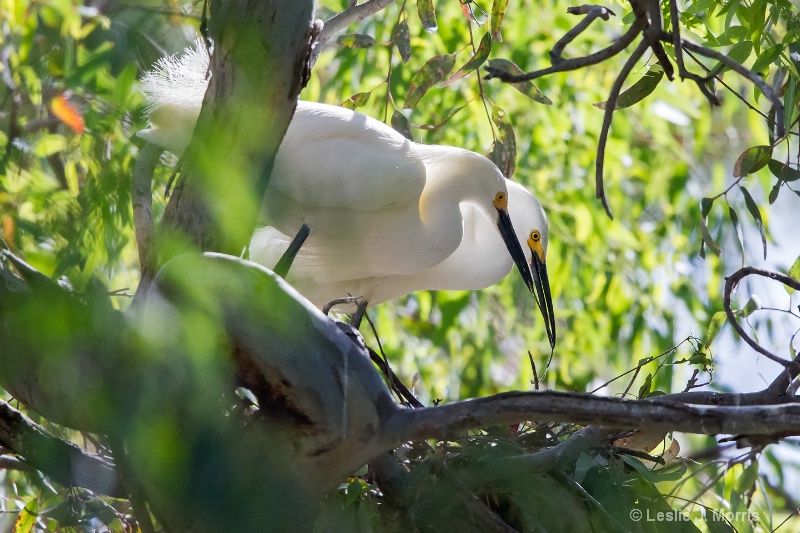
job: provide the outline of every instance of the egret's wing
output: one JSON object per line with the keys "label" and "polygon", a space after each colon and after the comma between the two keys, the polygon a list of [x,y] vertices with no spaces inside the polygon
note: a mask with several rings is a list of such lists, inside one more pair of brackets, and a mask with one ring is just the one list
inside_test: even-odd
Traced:
{"label": "egret's wing", "polygon": [[270,192],[285,196],[301,208],[312,209],[316,207],[365,211],[381,210],[388,206],[417,205],[426,181],[425,165],[416,150],[416,145],[383,123],[371,118],[344,108],[300,101],[295,115],[282,142],[270,183]]}

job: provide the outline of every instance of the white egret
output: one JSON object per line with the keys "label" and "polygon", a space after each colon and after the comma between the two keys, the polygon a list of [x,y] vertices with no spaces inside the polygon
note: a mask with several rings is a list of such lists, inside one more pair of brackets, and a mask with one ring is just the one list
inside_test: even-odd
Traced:
{"label": "white egret", "polygon": [[[459,148],[413,143],[383,123],[359,113],[336,106],[300,101],[278,152],[263,207],[270,226],[255,231],[250,247],[250,258],[273,269],[303,223],[312,229],[295,259],[287,279],[319,308],[335,298],[351,295],[374,305],[422,289],[481,289],[494,284],[507,275],[515,263],[539,306],[551,346],[555,345],[555,325],[546,266],[548,226],[542,206],[524,187],[505,179],[495,165],[481,155]],[[153,106],[150,117],[151,127],[138,133],[145,139],[179,154],[186,148],[199,113],[207,82],[208,55],[202,42],[178,59],[165,58],[143,80],[143,90]]]}

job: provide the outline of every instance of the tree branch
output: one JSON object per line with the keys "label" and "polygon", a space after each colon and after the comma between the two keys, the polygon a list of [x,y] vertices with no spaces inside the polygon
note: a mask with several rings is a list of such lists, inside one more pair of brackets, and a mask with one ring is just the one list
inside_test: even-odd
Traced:
{"label": "tree branch", "polygon": [[726,278],[723,303],[725,312],[728,320],[735,330],[745,342],[758,352],[772,360],[784,366],[786,370],[791,376],[790,381],[800,373],[800,364],[796,361],[789,361],[776,355],[762,347],[751,338],[744,330],[738,322],[731,307],[731,295],[741,280],[750,275],[757,275],[778,281],[796,290],[800,290],[800,281],[783,274],[751,267],[744,267]]}
{"label": "tree branch", "polygon": [[639,401],[551,391],[541,392],[511,392],[484,398],[477,398],[429,408],[399,411],[386,425],[387,436],[397,442],[434,438],[446,440],[461,432],[488,426],[516,423],[527,420],[543,422],[566,422],[607,427],[647,428],[703,434],[751,434],[755,435],[800,434],[800,411],[795,403],[762,406],[703,406],[692,404],[678,404],[661,400],[647,400]]}
{"label": "tree branch", "polygon": [[581,33],[586,30],[593,21],[599,17],[606,21],[609,20],[610,16],[614,16],[614,13],[606,7],[594,5],[581,5],[583,6],[570,7],[566,10],[570,14],[584,14],[585,16],[579,23],[568,31],[556,44],[550,52],[551,64],[555,65],[563,61],[562,55],[563,49]]}
{"label": "tree branch", "polygon": [[87,454],[75,444],[56,437],[4,401],[0,399],[0,445],[23,457],[25,463],[38,470],[64,487],[77,486],[89,489],[96,493],[119,498],[124,497],[125,493],[113,465],[99,456]]}
{"label": "tree branch", "polygon": [[486,67],[487,74],[483,79],[498,79],[503,82],[512,83],[531,80],[557,72],[572,71],[602,62],[614,56],[629,46],[646,25],[646,20],[636,19],[626,33],[611,45],[590,55],[561,61],[557,64],[547,68],[521,75],[514,75],[496,68]]}
{"label": "tree branch", "polygon": [[348,8],[327,20],[317,38],[316,43],[312,52],[310,62],[313,67],[319,55],[333,36],[351,24],[359,21],[380,11],[393,3],[393,0],[366,0],[358,5],[353,1]]}
{"label": "tree branch", "polygon": [[163,149],[151,143],[145,143],[140,152],[131,177],[131,198],[133,210],[135,234],[137,243],[141,273],[141,279],[148,280],[152,277],[152,248],[154,233],[154,224],[152,212],[152,193],[151,189],[152,175],[162,153]]}

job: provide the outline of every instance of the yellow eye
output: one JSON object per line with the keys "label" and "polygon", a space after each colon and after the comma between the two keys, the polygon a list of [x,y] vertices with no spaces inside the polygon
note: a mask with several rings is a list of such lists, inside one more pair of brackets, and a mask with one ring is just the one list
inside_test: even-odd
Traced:
{"label": "yellow eye", "polygon": [[539,231],[535,230],[533,230],[530,235],[530,239],[535,243],[540,241],[541,237],[541,235]]}
{"label": "yellow eye", "polygon": [[495,197],[495,202],[500,202],[504,200],[506,195],[502,192],[498,192]]}

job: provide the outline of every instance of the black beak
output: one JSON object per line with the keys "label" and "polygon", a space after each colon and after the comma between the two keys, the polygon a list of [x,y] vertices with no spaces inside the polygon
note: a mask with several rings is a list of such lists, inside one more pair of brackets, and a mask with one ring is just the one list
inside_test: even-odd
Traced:
{"label": "black beak", "polygon": [[498,216],[497,224],[499,231],[512,258],[530,291],[534,292],[534,286],[530,268],[528,264],[523,250],[518,240],[509,215],[505,209],[497,208]]}
{"label": "black beak", "polygon": [[545,325],[550,345],[554,349],[556,341],[556,334],[554,314],[548,276],[545,262],[541,261],[537,253],[533,251],[532,255],[531,268],[533,275],[533,281],[536,291],[531,288],[539,306]]}

